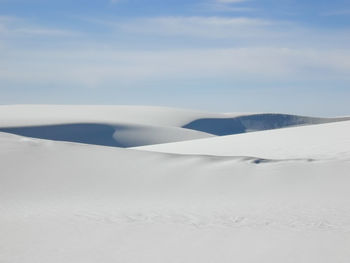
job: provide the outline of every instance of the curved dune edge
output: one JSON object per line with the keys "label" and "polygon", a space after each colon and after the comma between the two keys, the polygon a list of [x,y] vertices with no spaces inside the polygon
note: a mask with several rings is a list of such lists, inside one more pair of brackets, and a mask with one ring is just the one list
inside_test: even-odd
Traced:
{"label": "curved dune edge", "polygon": [[0,132],[4,132],[33,138],[81,143],[105,146],[120,147],[131,147],[171,142],[184,141],[188,140],[212,137],[214,135],[198,131],[174,127],[162,127],[154,126],[122,124],[116,125],[93,123],[74,123],[70,124],[47,125],[33,126],[0,128]]}
{"label": "curved dune edge", "polygon": [[281,114],[219,114],[169,108],[138,106],[71,106],[49,105],[15,105],[13,106],[0,106],[0,131],[35,138],[62,141],[117,147],[134,147],[192,140],[218,136],[227,135],[295,126],[333,122],[346,120],[349,118],[318,118]]}
{"label": "curved dune edge", "polygon": [[[339,262],[346,263],[350,255],[348,245],[350,239],[349,182],[350,161],[337,158],[337,154],[344,150],[340,145],[330,161],[309,161],[293,160],[277,162],[255,163],[266,159],[259,157],[230,157],[178,155],[74,143],[35,139],[0,132],[0,161],[1,165],[0,182],[0,223],[1,227],[0,244],[0,262],[39,262],[66,263],[84,262],[91,263],[116,261],[129,262],[164,262],[174,259],[184,262],[197,262],[200,254],[200,262],[210,263],[214,261],[228,263],[235,259],[245,259],[249,256],[251,262],[266,261],[276,263],[283,262],[287,255],[294,262],[308,262],[329,263],[337,255],[345,260]],[[242,137],[265,133],[274,137],[273,132],[284,132],[316,128],[319,134],[332,123],[243,134],[218,138]],[[349,133],[345,126],[336,133]],[[234,147],[229,142],[225,142],[226,148]],[[214,139],[196,140],[203,143]],[[260,156],[258,146],[254,156]],[[275,144],[283,150],[284,144]],[[297,155],[301,156],[303,152],[296,151]]]}
{"label": "curved dune edge", "polygon": [[309,159],[328,159],[332,158],[339,159],[350,159],[350,121],[337,122],[322,124],[292,127],[240,134],[201,139],[184,142],[170,143],[132,148],[138,150],[188,155],[237,156],[257,156],[261,158],[272,159],[293,159],[298,158]]}

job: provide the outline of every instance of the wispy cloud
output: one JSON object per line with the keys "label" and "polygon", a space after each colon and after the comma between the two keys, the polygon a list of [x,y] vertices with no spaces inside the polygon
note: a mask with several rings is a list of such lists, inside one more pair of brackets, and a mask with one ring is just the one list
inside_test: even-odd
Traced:
{"label": "wispy cloud", "polygon": [[[0,67],[7,70],[0,71],[0,80],[4,82],[12,82],[26,84],[42,83],[40,84],[56,83],[63,85],[74,85],[97,88],[101,86],[113,84],[122,87],[131,87],[145,83],[151,83],[155,81],[190,81],[196,79],[206,80],[219,79],[240,81],[252,79],[263,82],[270,79],[275,81],[288,80],[306,80],[331,78],[349,80],[348,72],[350,71],[350,52],[346,50],[335,50],[331,51],[323,49],[312,50],[308,49],[264,48],[244,48],[185,50],[142,51],[134,50],[125,51],[101,48],[89,49],[73,49],[66,50],[16,50],[6,49],[7,57],[0,62]],[[323,76],[319,76],[319,72],[324,72]]]}
{"label": "wispy cloud", "polygon": [[[133,39],[145,39],[151,36],[154,42],[167,40],[171,48],[171,39],[177,40],[179,39],[188,40],[206,47],[206,43],[217,43],[220,47],[223,43],[236,47],[260,46],[287,47],[318,47],[322,46],[331,49],[337,47],[343,48],[350,44],[350,35],[347,29],[338,30],[313,28],[286,21],[261,19],[248,17],[208,16],[170,16],[168,17],[159,17],[137,18],[119,21],[111,20],[89,20],[93,23],[97,23],[110,29],[110,34],[128,36],[132,36]],[[210,42],[202,42],[205,40],[210,40]],[[337,39],[336,43],[333,39]]]}
{"label": "wispy cloud", "polygon": [[221,12],[250,12],[255,10],[254,8],[246,6],[247,5],[241,5],[243,4],[249,1],[249,0],[211,0],[207,1],[206,1],[199,4],[199,7],[204,10],[210,11]]}
{"label": "wispy cloud", "polygon": [[251,12],[255,11],[255,9],[250,7],[241,7],[228,5],[224,5],[219,3],[202,3],[200,6],[201,9],[209,11],[220,12],[231,12],[240,13],[247,12]]}
{"label": "wispy cloud", "polygon": [[347,9],[343,10],[339,10],[329,11],[321,14],[321,15],[328,16],[337,16],[346,15],[350,15],[350,9]]}
{"label": "wispy cloud", "polygon": [[233,3],[238,3],[245,2],[248,0],[217,0],[214,2],[220,3],[224,3],[228,4]]}
{"label": "wispy cloud", "polygon": [[[66,49],[40,48],[26,48],[26,44],[13,46],[11,41],[7,41],[7,45],[0,45],[0,53],[7,55],[0,60],[0,83],[15,83],[19,85],[28,85],[57,83],[57,85],[91,87],[95,88],[114,85],[122,87],[130,87],[141,86],[145,83],[181,81],[185,83],[195,80],[211,80],[244,81],[252,79],[263,83],[270,80],[281,81],[332,79],[349,81],[350,62],[350,52],[347,45],[350,41],[348,32],[317,31],[297,26],[296,24],[286,22],[244,17],[194,16],[179,16],[177,17],[159,17],[137,18],[119,21],[111,20],[89,20],[107,28],[105,35],[99,35],[99,44],[96,43],[94,33],[83,39],[76,38],[75,46],[65,45]],[[72,31],[37,26],[17,18],[7,17],[0,17],[0,31],[5,30],[9,36],[54,36],[64,40]],[[157,45],[157,38],[182,39],[189,38],[203,43],[208,40],[220,43],[224,40],[231,45],[228,49],[215,45],[210,48],[196,45],[180,48],[170,45]],[[110,48],[114,43],[110,35],[117,35],[119,45],[125,35],[128,46],[124,49]],[[152,51],[143,49],[145,35],[152,38],[154,47]],[[128,38],[141,43],[138,48],[130,48]],[[334,38],[344,44],[343,48],[337,47]],[[327,46],[323,48],[319,43]],[[85,47],[90,43],[90,48]],[[240,42],[244,38],[244,43]]]}
{"label": "wispy cloud", "polygon": [[12,30],[13,33],[18,34],[38,35],[45,36],[64,37],[75,36],[80,33],[68,30],[62,30],[58,29],[46,28],[36,27],[38,28],[32,27],[26,27],[28,28],[22,27],[24,28],[18,28],[14,30]]}
{"label": "wispy cloud", "polygon": [[119,3],[125,0],[109,0],[110,3],[113,4]]}
{"label": "wispy cloud", "polygon": [[[136,19],[113,24],[117,28],[124,31],[142,34],[150,34],[168,36],[183,36],[194,37],[217,38],[230,38],[234,37],[239,38],[259,35],[266,27],[273,26],[273,22],[267,20],[242,17],[226,18],[228,17],[156,17],[152,18]],[[108,24],[113,26],[112,22]]]}
{"label": "wispy cloud", "polygon": [[4,22],[2,23],[6,22],[9,23],[7,22],[12,22],[18,20],[17,18],[12,16],[8,16],[0,15],[0,22]]}
{"label": "wispy cloud", "polygon": [[33,24],[26,20],[17,17],[9,16],[0,16],[0,31],[3,37],[5,36],[10,37],[23,37],[32,35],[35,36],[59,37],[70,37],[75,36],[81,34],[71,30],[52,28],[42,26]]}

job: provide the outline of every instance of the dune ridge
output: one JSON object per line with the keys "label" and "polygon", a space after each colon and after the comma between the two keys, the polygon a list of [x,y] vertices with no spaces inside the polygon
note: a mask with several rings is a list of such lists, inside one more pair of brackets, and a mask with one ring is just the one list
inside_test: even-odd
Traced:
{"label": "dune ridge", "polygon": [[133,147],[183,141],[227,135],[295,126],[334,122],[347,120],[350,118],[317,118],[283,114],[249,114],[237,113],[229,114],[211,113],[171,108],[140,106],[75,106],[53,105],[15,105],[11,106],[0,106],[0,131],[35,138],[117,147]]}

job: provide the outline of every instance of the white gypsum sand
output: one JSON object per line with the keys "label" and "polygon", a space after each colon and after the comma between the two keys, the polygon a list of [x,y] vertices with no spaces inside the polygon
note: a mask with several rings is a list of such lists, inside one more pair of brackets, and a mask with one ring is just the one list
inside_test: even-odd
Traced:
{"label": "white gypsum sand", "polygon": [[[129,149],[31,138],[0,132],[0,262],[170,262],[348,262],[350,257],[350,193],[348,189],[350,181],[350,121],[279,129],[165,144]],[[193,116],[176,125],[166,118],[167,114],[159,107],[155,115],[164,117],[164,122],[145,123],[140,121],[139,125],[149,125],[181,129],[187,123],[207,116]],[[75,119],[74,123],[88,122],[96,112],[81,108],[82,115],[86,114],[85,120]],[[50,114],[48,106],[43,117],[35,119],[36,125],[47,125]],[[19,120],[21,113],[6,120],[24,126]],[[140,114],[129,116],[131,125],[137,125]],[[27,119],[22,119],[31,127],[31,114],[29,109]],[[113,123],[112,115],[107,122]],[[9,111],[1,116],[13,113]],[[65,112],[61,116],[70,114]]]}
{"label": "white gypsum sand", "polygon": [[187,141],[188,142],[169,143],[139,147],[134,148],[137,149],[151,151],[182,154],[209,155],[224,156],[256,156],[269,159],[296,159],[300,158],[307,159],[350,159],[350,121],[343,121],[338,122],[298,127],[293,127],[240,134],[236,135],[222,136],[213,138]]}
{"label": "white gypsum sand", "polygon": [[8,106],[0,106],[0,132],[11,133],[28,137],[84,143],[98,145],[121,147],[132,147],[205,138],[226,135],[279,128],[284,127],[333,122],[342,120],[346,120],[350,118],[317,118],[283,114],[269,113],[260,114],[246,113],[215,114],[189,110],[144,106],[96,106],[44,105],[10,105]]}

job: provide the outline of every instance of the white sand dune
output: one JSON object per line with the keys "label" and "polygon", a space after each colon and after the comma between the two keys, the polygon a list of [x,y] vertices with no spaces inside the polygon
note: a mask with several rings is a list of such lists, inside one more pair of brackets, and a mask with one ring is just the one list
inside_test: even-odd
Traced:
{"label": "white sand dune", "polygon": [[282,114],[244,114],[240,113],[226,114],[217,114],[169,108],[140,106],[74,106],[52,105],[14,105],[12,106],[0,106],[0,131],[29,137],[62,141],[76,142],[99,145],[121,147],[131,147],[181,141],[248,132],[251,131],[272,129],[291,126],[332,122],[350,119],[348,118],[316,118]]}
{"label": "white sand dune", "polygon": [[221,116],[218,114],[207,114],[193,111],[167,108],[139,106],[84,106],[42,105],[15,105],[11,106],[0,106],[0,131],[36,138],[56,140],[108,146],[123,147],[128,147],[178,141],[214,136],[204,132],[181,128],[185,124],[199,118],[207,116]]}
{"label": "white sand dune", "polygon": [[332,123],[279,129],[262,131],[235,135],[224,136],[206,139],[188,141],[186,142],[172,143],[138,147],[135,149],[169,153],[203,155],[232,156],[257,156],[263,158],[277,159],[294,158],[314,159],[341,158],[350,158],[350,121],[343,121]]}
{"label": "white sand dune", "polygon": [[0,131],[15,134],[22,135],[28,137],[46,139],[60,141],[75,142],[98,145],[118,147],[129,147],[180,141],[210,137],[213,137],[214,135],[198,131],[174,127],[152,126],[129,124],[116,124],[112,125],[108,124],[90,123],[74,123],[70,124],[45,125],[33,126],[25,126],[5,128],[0,128]]}
{"label": "white sand dune", "polygon": [[[0,132],[0,262],[32,263],[43,262],[89,263],[102,262],[250,262],[348,263],[350,258],[350,192],[348,188],[350,181],[350,121],[271,130],[130,149],[31,138]],[[49,113],[44,117],[38,117],[32,124],[30,118],[24,120],[29,126],[55,124],[89,123],[88,117],[48,123]],[[139,125],[179,129],[185,123],[169,121],[164,112],[164,123],[155,123],[153,117],[146,123],[147,116]],[[8,117],[2,124],[11,126],[19,120]],[[130,137],[125,130],[125,136],[129,138],[140,136],[139,129]],[[157,135],[159,129],[148,131]],[[136,123],[129,122],[131,128]],[[204,116],[191,116],[198,119]]]}

